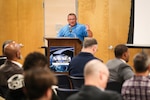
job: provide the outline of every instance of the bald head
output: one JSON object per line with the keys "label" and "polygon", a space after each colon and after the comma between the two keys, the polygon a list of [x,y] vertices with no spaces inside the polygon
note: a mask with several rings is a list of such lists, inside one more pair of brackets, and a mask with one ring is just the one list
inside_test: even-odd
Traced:
{"label": "bald head", "polygon": [[20,48],[21,48],[19,44],[14,41],[13,41],[9,43],[4,46],[4,53],[6,56],[8,60],[15,60],[20,59],[21,51],[20,53]]}
{"label": "bald head", "polygon": [[109,72],[105,64],[104,64],[99,60],[95,59],[90,61],[85,65],[84,71],[85,83],[85,85],[93,85],[98,87],[105,88],[106,86],[109,74]]}
{"label": "bald head", "polygon": [[3,55],[5,55],[4,52],[4,47],[8,44],[14,41],[10,40],[6,40],[5,42],[4,40],[2,47],[2,51]]}

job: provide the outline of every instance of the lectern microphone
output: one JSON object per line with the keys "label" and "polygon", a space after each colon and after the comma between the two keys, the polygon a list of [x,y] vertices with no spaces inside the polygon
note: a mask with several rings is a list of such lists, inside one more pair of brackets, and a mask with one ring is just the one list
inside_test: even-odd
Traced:
{"label": "lectern microphone", "polygon": [[72,32],[72,28],[69,24],[69,32],[71,33]]}

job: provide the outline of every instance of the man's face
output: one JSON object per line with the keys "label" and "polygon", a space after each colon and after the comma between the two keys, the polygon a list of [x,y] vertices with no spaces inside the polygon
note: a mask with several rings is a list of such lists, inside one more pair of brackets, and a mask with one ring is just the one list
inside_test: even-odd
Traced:
{"label": "man's face", "polygon": [[125,61],[128,62],[129,60],[129,55],[130,55],[128,51],[125,53]]}
{"label": "man's face", "polygon": [[72,28],[76,23],[77,21],[76,16],[72,15],[69,15],[67,21],[68,19],[68,23]]}

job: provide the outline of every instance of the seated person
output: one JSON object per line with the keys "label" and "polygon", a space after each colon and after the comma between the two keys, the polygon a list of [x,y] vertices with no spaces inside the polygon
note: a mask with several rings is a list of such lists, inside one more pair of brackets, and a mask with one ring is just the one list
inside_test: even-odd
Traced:
{"label": "seated person", "polygon": [[[27,55],[23,64],[23,67],[24,71],[33,70],[31,69],[40,68],[50,70],[48,66],[48,60],[46,56],[39,52],[32,52]],[[53,90],[52,100],[59,100],[59,98]]]}
{"label": "seated person", "polygon": [[23,67],[24,71],[25,71],[35,68],[40,67],[44,68],[48,68],[48,60],[46,56],[39,52],[33,52],[29,53],[25,58],[25,62],[24,60]]}
{"label": "seated person", "polygon": [[68,68],[69,74],[69,75],[74,76],[79,76],[83,77],[83,71],[86,63],[91,60],[95,59],[99,59],[95,57],[94,56],[95,52],[96,53],[98,46],[97,40],[95,38],[87,37],[83,42],[83,46],[81,51],[77,56],[73,57],[73,58],[70,63]]}
{"label": "seated person", "polygon": [[52,93],[53,95],[52,89],[52,85],[56,85],[57,81],[55,76],[54,75],[50,70],[38,68],[34,68],[34,69],[29,70],[25,72],[24,76],[24,80],[26,92],[26,94],[29,100],[52,100]]}
{"label": "seated person", "polygon": [[110,91],[106,91],[105,89],[109,75],[109,72],[106,66],[107,65],[105,65],[99,60],[95,59],[90,61],[85,65],[84,71],[84,75],[85,81],[84,85],[80,90],[78,93],[74,94],[67,98],[69,99],[66,100],[121,100],[121,95],[120,95],[116,92]]}
{"label": "seated person", "polygon": [[149,55],[147,55],[142,52],[137,54],[136,54],[133,61],[133,66],[135,70],[135,75],[131,78],[127,80],[123,83],[122,90],[122,92],[123,100],[150,100],[150,79],[149,74],[150,62],[150,58],[147,56]]}
{"label": "seated person", "polygon": [[121,83],[121,84],[126,80],[130,78],[134,75],[133,71],[129,65],[127,63],[129,60],[129,54],[128,47],[123,44],[118,44],[120,45],[117,45],[114,49],[115,58],[108,61],[106,64],[109,70],[110,74],[109,78],[109,82],[112,82],[113,81]]}
{"label": "seated person", "polygon": [[4,62],[5,62],[7,58],[4,53],[4,49],[5,45],[9,44],[10,43],[14,41],[11,40],[7,40],[3,42],[2,49],[2,55],[0,57],[0,65],[4,64]]}
{"label": "seated person", "polygon": [[22,66],[18,61],[20,58],[21,60],[21,46],[17,43],[14,41],[12,42],[11,42],[5,45],[4,48],[4,53],[7,58],[7,59],[3,65],[1,65],[0,70],[0,91],[3,97],[5,98],[8,88],[7,85],[8,87],[7,81],[12,75],[17,74],[22,74],[23,72]]}

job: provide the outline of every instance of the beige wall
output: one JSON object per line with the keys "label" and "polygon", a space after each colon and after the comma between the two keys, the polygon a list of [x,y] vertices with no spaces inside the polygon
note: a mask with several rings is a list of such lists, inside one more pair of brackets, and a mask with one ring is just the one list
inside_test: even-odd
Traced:
{"label": "beige wall", "polygon": [[76,13],[76,0],[46,0],[44,1],[45,7],[44,11],[45,15],[44,13],[45,30],[45,37],[56,37],[56,36],[58,32],[61,27],[67,24],[67,15],[72,12],[75,13]]}
{"label": "beige wall", "polygon": [[[50,37],[56,35],[56,31],[55,26],[59,24],[63,24],[67,23],[66,20],[66,15],[69,13],[67,12],[71,12],[75,11],[73,10],[68,9],[64,10],[64,7],[74,5],[74,3],[70,3],[75,1],[73,0],[68,0],[71,2],[67,3],[68,2],[62,2],[51,5],[52,9],[49,14],[50,18],[50,22],[47,23],[52,27],[46,26],[45,27],[44,20],[44,13],[43,4],[44,0],[0,0],[1,7],[0,8],[0,14],[1,12],[0,21],[0,44],[1,46],[4,40],[10,39],[15,40],[24,44],[25,45],[22,49],[22,53],[24,57],[30,52],[35,51],[39,51],[43,53],[44,53],[44,49],[40,49],[40,46],[44,45],[44,27],[47,28],[46,36]],[[109,46],[115,47],[117,44],[122,43],[126,43],[128,34],[129,21],[130,13],[130,7],[131,5],[130,0],[78,0],[77,8],[78,10],[78,21],[81,23],[85,24],[89,24],[94,34],[92,35],[98,40],[99,44],[99,49],[96,55],[97,57],[102,59],[105,63],[109,59],[113,58],[113,49],[108,49]],[[133,65],[132,64],[132,58],[134,54],[142,50],[140,49],[130,49],[131,58],[129,64]],[[59,0],[49,0],[48,1],[53,3]],[[56,8],[62,9],[60,11]],[[23,60],[20,62],[23,62],[24,58]],[[64,3],[63,5],[61,4]],[[62,14],[60,13],[63,12]]]}
{"label": "beige wall", "polygon": [[[88,24],[90,25],[92,32],[93,30],[93,35],[98,41],[99,45],[99,49],[96,55],[99,59],[100,58],[106,62],[114,57],[113,49],[116,45],[121,43],[126,44],[128,35],[129,23],[130,14],[131,0],[78,0],[78,10],[79,20],[81,23]],[[132,59],[134,54],[142,50],[140,49],[129,49],[131,57],[130,58],[129,64],[132,66]],[[111,49],[109,49],[110,46],[114,47]]]}
{"label": "beige wall", "polygon": [[[43,7],[43,0],[0,0],[1,7],[0,8],[0,14],[1,12],[0,19],[0,44],[2,47],[2,43],[6,40],[14,40],[23,44],[24,46],[22,49],[22,51],[23,59],[19,62],[23,63],[25,56],[29,53],[33,51],[38,51],[44,53],[44,50],[40,48],[43,44],[44,45],[43,37],[44,33],[43,31],[44,25],[43,18],[44,20]],[[0,53],[1,54],[2,54],[1,50]]]}

